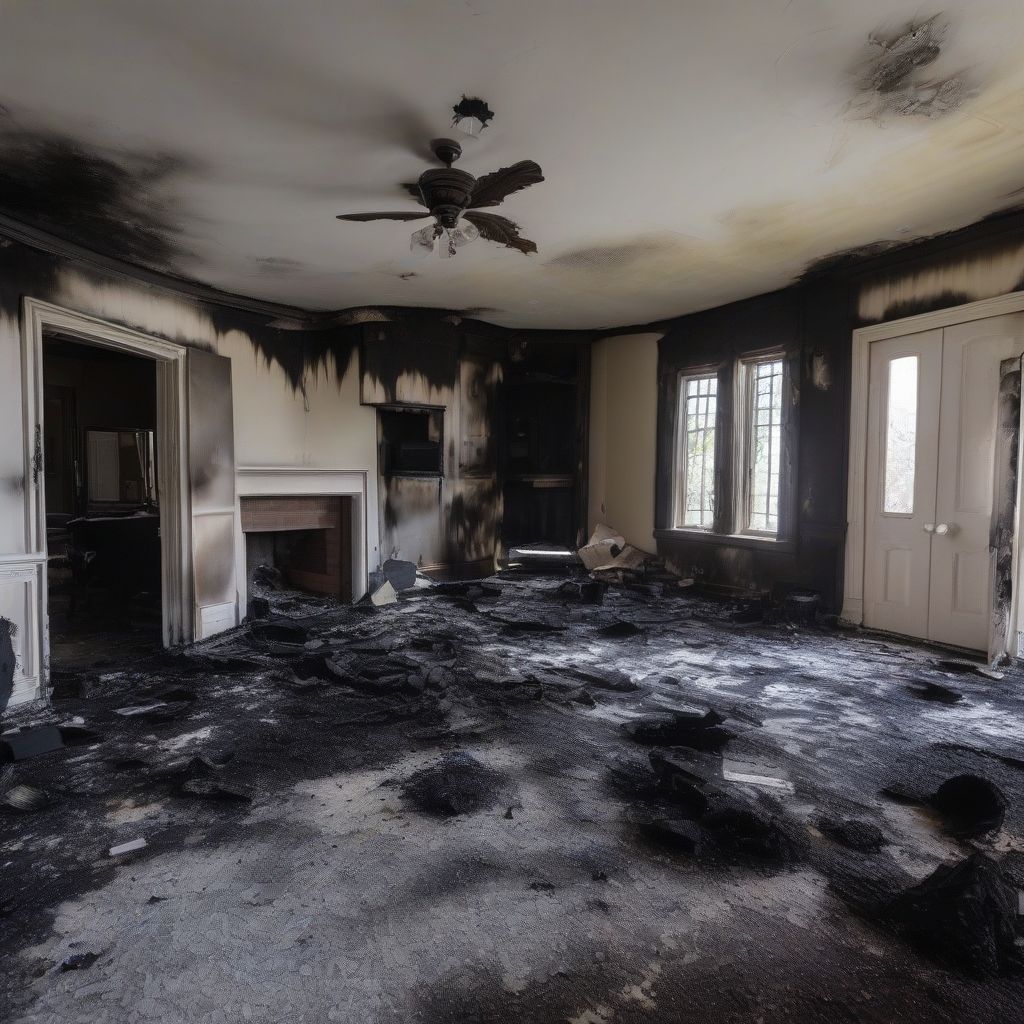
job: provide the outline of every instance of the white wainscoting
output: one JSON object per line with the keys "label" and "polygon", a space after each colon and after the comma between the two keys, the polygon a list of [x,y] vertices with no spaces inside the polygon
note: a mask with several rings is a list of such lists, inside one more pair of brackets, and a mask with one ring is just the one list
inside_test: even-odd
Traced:
{"label": "white wainscoting", "polygon": [[9,702],[11,706],[38,698],[42,693],[42,666],[40,662],[40,652],[45,649],[41,632],[46,626],[41,599],[45,564],[39,559],[24,557],[16,561],[6,555],[0,562],[0,617],[9,620],[15,627],[12,640],[16,661],[12,695]]}

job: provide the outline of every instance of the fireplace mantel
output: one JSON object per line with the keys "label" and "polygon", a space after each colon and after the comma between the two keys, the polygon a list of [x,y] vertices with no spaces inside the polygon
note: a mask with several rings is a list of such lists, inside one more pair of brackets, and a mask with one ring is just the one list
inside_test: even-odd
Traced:
{"label": "fireplace mantel", "polygon": [[[238,497],[337,496],[349,496],[352,500],[352,593],[356,599],[365,593],[368,585],[367,576],[369,562],[366,513],[367,507],[367,471],[297,466],[241,466],[236,468],[236,493]],[[243,580],[246,561],[245,538],[242,529],[239,500],[236,504],[236,565],[240,567]],[[240,596],[240,615],[246,615],[246,596],[243,591]]]}

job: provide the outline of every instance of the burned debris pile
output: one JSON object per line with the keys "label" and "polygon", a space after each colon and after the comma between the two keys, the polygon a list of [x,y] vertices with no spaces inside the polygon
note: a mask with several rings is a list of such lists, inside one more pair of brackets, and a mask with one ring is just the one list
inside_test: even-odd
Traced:
{"label": "burned debris pile", "polygon": [[[704,886],[726,887],[735,899],[760,881],[813,876],[888,943],[956,972],[986,977],[1015,970],[1020,924],[1015,901],[1023,867],[1002,851],[1020,825],[1021,759],[955,718],[985,698],[1021,710],[985,676],[961,673],[957,701],[919,694],[949,675],[929,651],[906,649],[896,673],[868,638],[781,618],[758,598],[739,601],[712,596],[650,561],[587,572],[574,552],[575,563],[533,570],[520,565],[483,581],[427,581],[406,563],[385,565],[375,587],[390,587],[395,600],[345,606],[267,585],[256,614],[232,632],[119,672],[63,676],[50,713],[8,723],[0,742],[0,815],[10,834],[37,837],[11,856],[14,871],[41,856],[60,883],[44,892],[24,883],[11,897],[27,920],[39,899],[62,900],[92,882],[80,872],[80,858],[108,872],[191,855],[185,835],[201,835],[204,849],[246,842],[279,805],[305,800],[331,815],[329,838],[343,845],[351,807],[373,808],[351,835],[382,836],[397,850],[404,830],[417,830],[416,849],[454,851],[486,875],[497,850],[526,835],[516,886],[554,902],[564,882],[553,867],[584,858],[586,879],[650,878],[649,887],[697,886],[671,899],[694,900]],[[65,833],[74,817],[78,850],[46,842]],[[591,538],[613,562],[615,537]],[[277,821],[285,842],[306,843]]]}

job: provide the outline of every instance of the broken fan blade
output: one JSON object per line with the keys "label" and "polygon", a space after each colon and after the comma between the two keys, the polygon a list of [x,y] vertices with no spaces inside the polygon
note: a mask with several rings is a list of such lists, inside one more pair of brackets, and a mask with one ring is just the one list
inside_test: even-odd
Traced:
{"label": "broken fan blade", "polygon": [[537,251],[536,243],[519,235],[519,226],[507,218],[494,214],[475,211],[466,211],[463,215],[464,220],[470,222],[478,229],[480,236],[487,240],[497,242],[526,254],[532,253]]}
{"label": "broken fan blade", "polygon": [[336,219],[348,221],[363,222],[382,220],[409,221],[423,219],[431,215],[426,212],[373,212],[371,213],[336,215]]}
{"label": "broken fan blade", "polygon": [[469,205],[470,209],[496,206],[503,202],[508,196],[514,193],[544,180],[543,174],[538,164],[530,159],[496,171],[478,178],[473,188]]}

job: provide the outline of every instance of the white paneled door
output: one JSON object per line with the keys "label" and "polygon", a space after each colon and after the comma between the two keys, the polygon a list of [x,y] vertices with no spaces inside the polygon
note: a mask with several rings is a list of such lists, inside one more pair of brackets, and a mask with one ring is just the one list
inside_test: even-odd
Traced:
{"label": "white paneled door", "polygon": [[866,495],[865,625],[943,643],[981,650],[988,647],[992,588],[989,543],[994,492],[1000,362],[1024,352],[1024,314],[1016,313],[876,342],[871,345]]}

